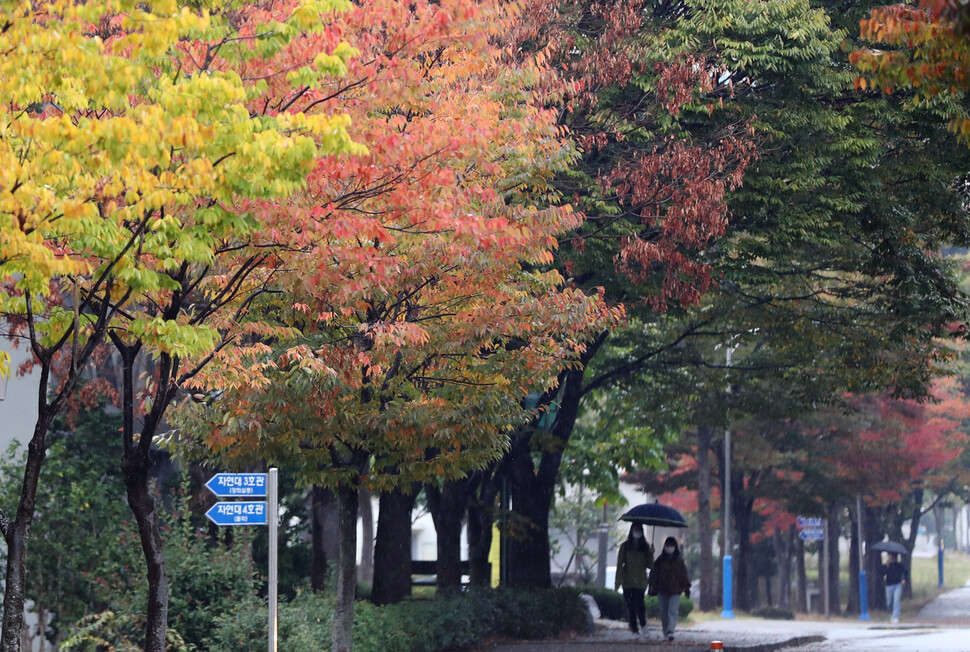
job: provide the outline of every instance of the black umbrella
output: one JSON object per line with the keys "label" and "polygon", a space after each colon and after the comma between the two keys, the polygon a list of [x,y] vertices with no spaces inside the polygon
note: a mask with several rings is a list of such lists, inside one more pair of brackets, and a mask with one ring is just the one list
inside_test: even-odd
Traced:
{"label": "black umbrella", "polygon": [[656,526],[680,528],[688,526],[685,518],[674,508],[656,503],[649,503],[639,505],[631,509],[621,516],[620,520]]}
{"label": "black umbrella", "polygon": [[621,516],[619,520],[624,520],[645,525],[654,525],[651,538],[652,543],[655,547],[656,526],[682,528],[687,526],[686,520],[676,509],[657,503],[646,503],[634,507]]}
{"label": "black umbrella", "polygon": [[885,552],[895,554],[907,555],[909,552],[902,544],[892,541],[882,541],[869,546],[869,550],[880,552]]}

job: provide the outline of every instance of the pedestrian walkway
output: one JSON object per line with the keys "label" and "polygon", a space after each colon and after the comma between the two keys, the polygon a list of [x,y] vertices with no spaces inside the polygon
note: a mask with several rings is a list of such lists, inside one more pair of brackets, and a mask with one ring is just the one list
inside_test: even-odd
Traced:
{"label": "pedestrian walkway", "polygon": [[713,641],[720,641],[725,652],[769,652],[780,650],[795,652],[881,650],[918,650],[922,652],[970,652],[970,581],[965,586],[947,592],[926,605],[912,621],[890,626],[882,612],[874,613],[871,621],[834,620],[800,621],[765,620],[741,618],[712,620],[692,623],[678,628],[675,640],[671,642],[664,641],[657,621],[649,621],[645,637],[633,638],[624,622],[596,619],[594,632],[551,641],[499,643],[483,648],[484,652],[709,652]]}
{"label": "pedestrian walkway", "polygon": [[767,652],[824,641],[825,623],[794,623],[789,621],[731,620],[697,623],[678,628],[674,642],[667,642],[662,635],[659,624],[655,621],[649,621],[645,636],[634,638],[622,621],[596,620],[594,633],[551,641],[506,643],[488,647],[489,652],[648,652],[710,651],[712,641],[721,641],[724,651]]}
{"label": "pedestrian walkway", "polygon": [[917,615],[917,620],[922,623],[957,624],[970,625],[970,580],[964,586],[945,593],[924,606]]}

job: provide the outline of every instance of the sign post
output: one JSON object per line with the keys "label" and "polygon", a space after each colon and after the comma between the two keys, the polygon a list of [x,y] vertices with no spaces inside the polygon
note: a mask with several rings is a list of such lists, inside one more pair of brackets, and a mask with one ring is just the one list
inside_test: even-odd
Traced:
{"label": "sign post", "polygon": [[265,525],[269,527],[268,639],[268,652],[277,652],[278,646],[277,624],[278,576],[278,470],[272,467],[268,473],[218,473],[204,485],[218,498],[242,498],[265,497],[267,501],[230,501],[218,502],[205,512],[208,519],[218,526]]}
{"label": "sign post", "polygon": [[268,632],[268,652],[277,652],[278,646],[278,635],[277,631],[278,619],[277,609],[278,587],[278,487],[278,472],[276,468],[269,469],[267,502],[269,517],[269,563],[268,604],[269,613]]}

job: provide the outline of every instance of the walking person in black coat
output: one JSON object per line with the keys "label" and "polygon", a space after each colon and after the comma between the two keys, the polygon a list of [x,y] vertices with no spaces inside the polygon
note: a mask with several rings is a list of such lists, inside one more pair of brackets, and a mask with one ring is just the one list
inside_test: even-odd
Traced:
{"label": "walking person in black coat", "polygon": [[686,565],[680,553],[678,543],[672,536],[665,539],[663,551],[655,560],[650,574],[648,592],[650,596],[659,596],[659,608],[663,634],[668,641],[673,641],[679,613],[680,594],[690,595],[690,582]]}
{"label": "walking person in black coat", "polygon": [[640,630],[646,626],[646,614],[644,596],[647,586],[647,574],[653,563],[653,552],[650,545],[646,542],[641,524],[635,522],[631,527],[627,540],[621,544],[618,555],[615,585],[616,590],[622,589],[628,612],[630,630],[635,637],[639,635]]}

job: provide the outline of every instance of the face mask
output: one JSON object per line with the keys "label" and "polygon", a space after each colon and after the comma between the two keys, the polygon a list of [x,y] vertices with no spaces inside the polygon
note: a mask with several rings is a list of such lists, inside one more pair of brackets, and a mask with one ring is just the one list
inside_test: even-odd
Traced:
{"label": "face mask", "polygon": [[673,546],[665,546],[664,548],[664,552],[669,555],[674,553],[675,551],[675,547]]}
{"label": "face mask", "polygon": [[632,537],[635,539],[639,539],[643,536],[641,532],[634,531],[633,533],[632,531]]}

